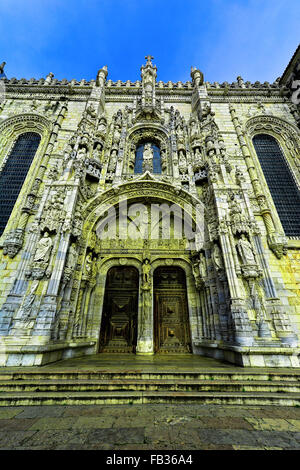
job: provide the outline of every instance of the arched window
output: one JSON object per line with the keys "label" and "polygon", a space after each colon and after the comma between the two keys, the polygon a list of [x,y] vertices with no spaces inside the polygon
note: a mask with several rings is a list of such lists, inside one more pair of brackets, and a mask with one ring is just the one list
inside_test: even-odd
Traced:
{"label": "arched window", "polygon": [[[149,142],[150,143],[144,143],[137,146],[134,173],[143,173],[148,170],[152,173],[159,174],[161,173],[161,163],[160,150],[158,146],[154,144]],[[144,150],[146,151],[144,156]]]}
{"label": "arched window", "polygon": [[12,211],[21,189],[40,142],[41,138],[39,134],[29,132],[20,135],[17,140],[0,174],[0,235],[2,234]]}
{"label": "arched window", "polygon": [[287,236],[300,236],[300,194],[296,184],[287,163],[275,138],[269,135],[262,134],[256,135],[253,139],[253,143],[261,166],[284,230]]}

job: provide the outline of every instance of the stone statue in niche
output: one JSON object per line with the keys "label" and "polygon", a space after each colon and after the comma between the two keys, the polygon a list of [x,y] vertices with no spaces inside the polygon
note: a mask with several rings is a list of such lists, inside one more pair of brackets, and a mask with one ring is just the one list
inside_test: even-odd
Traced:
{"label": "stone statue in niche", "polygon": [[106,134],[107,122],[105,117],[101,117],[99,122],[97,130],[97,135],[102,136],[100,137],[105,137]]}
{"label": "stone statue in niche", "polygon": [[119,144],[121,136],[120,130],[119,126],[115,126],[114,132],[113,135],[113,143],[115,144]]}
{"label": "stone statue in niche", "polygon": [[108,172],[114,172],[116,168],[117,159],[117,155],[118,151],[115,149],[114,148],[111,152],[110,159],[108,167]]}
{"label": "stone statue in niche", "polygon": [[65,267],[63,277],[64,282],[68,282],[71,280],[73,272],[76,266],[77,256],[76,244],[72,243],[69,248]]}
{"label": "stone statue in niche", "polygon": [[75,211],[73,222],[72,233],[75,237],[79,237],[81,235],[83,222],[80,210],[78,207]]}
{"label": "stone statue in niche", "polygon": [[73,270],[74,269],[76,264],[77,256],[76,244],[74,243],[72,243],[69,248],[67,260],[66,265],[68,268]]}
{"label": "stone statue in niche", "polygon": [[236,200],[234,196],[232,196],[229,203],[230,209],[230,216],[233,234],[245,232],[246,234],[249,230],[248,225],[246,219],[246,218],[240,205]]}
{"label": "stone statue in niche", "polygon": [[16,315],[16,319],[23,320],[29,319],[32,315],[33,308],[33,304],[35,299],[35,293],[38,286],[39,281],[35,280],[32,284],[31,288],[29,292],[26,296],[24,301]]}
{"label": "stone statue in niche", "polygon": [[84,147],[83,147],[79,149],[77,153],[77,159],[80,160],[84,160],[86,158],[87,154],[87,149]]}
{"label": "stone statue in niche", "polygon": [[223,261],[223,259],[220,247],[216,244],[214,244],[212,255],[212,257],[215,267],[218,272],[222,270],[224,266]]}
{"label": "stone statue in niche", "polygon": [[252,247],[250,243],[244,234],[243,234],[239,240],[237,244],[237,249],[240,256],[243,264],[246,265],[256,265],[256,262],[254,252]]}
{"label": "stone statue in niche", "polygon": [[114,118],[115,122],[115,126],[119,127],[120,129],[122,126],[122,111],[119,109],[115,115]]}
{"label": "stone statue in niche", "polygon": [[202,281],[200,273],[200,260],[196,258],[196,259],[193,260],[192,266],[193,276],[194,276],[196,289],[200,289],[201,285],[202,285]]}
{"label": "stone statue in niche", "polygon": [[92,266],[93,262],[92,255],[91,253],[88,253],[86,257],[85,264],[85,272],[84,270],[85,277],[90,278],[92,274]]}
{"label": "stone statue in niche", "polygon": [[95,109],[91,103],[87,108],[86,111],[87,116],[88,116],[92,119],[96,119],[97,115],[96,111],[95,110]]}
{"label": "stone statue in niche", "polygon": [[60,223],[64,217],[64,212],[63,207],[64,201],[63,196],[58,193],[54,193],[47,203],[42,217],[40,229],[43,230],[47,229],[50,231],[57,231]]}
{"label": "stone statue in niche", "polygon": [[150,289],[151,283],[150,270],[151,272],[151,264],[150,264],[148,259],[145,259],[143,263],[142,270],[142,276],[143,284],[142,282],[143,288],[144,289]]}
{"label": "stone statue in niche", "polygon": [[93,151],[93,154],[92,155],[94,160],[99,161],[100,163],[101,159],[102,147],[100,143],[98,143]]}
{"label": "stone statue in niche", "polygon": [[150,171],[150,173],[153,169],[153,161],[154,153],[150,143],[146,143],[144,147],[143,156],[143,171]]}
{"label": "stone statue in niche", "polygon": [[49,261],[50,256],[52,248],[52,241],[47,231],[39,241],[37,245],[36,251],[34,257],[34,262],[43,262],[45,263]]}

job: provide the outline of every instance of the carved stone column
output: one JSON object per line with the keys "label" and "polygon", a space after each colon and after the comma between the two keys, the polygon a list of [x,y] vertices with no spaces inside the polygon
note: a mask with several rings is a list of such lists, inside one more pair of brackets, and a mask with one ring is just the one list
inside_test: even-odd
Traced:
{"label": "carved stone column", "polygon": [[266,198],[260,184],[254,161],[251,155],[244,137],[242,129],[234,107],[229,104],[229,108],[232,120],[247,167],[252,185],[260,206],[261,212],[267,231],[268,237],[268,244],[270,248],[279,259],[285,254],[286,240],[284,235],[277,233],[271,214],[271,211],[267,204]]}

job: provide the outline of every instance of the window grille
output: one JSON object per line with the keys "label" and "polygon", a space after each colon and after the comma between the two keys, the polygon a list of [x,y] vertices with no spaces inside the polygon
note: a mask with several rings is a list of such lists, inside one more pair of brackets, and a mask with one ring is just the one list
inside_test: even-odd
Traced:
{"label": "window grille", "polygon": [[300,194],[299,190],[282,152],[275,138],[269,135],[262,134],[256,135],[253,139],[253,143],[266,180],[285,233],[288,236],[300,236]]}
{"label": "window grille", "polygon": [[0,235],[2,234],[15,204],[27,174],[40,142],[40,137],[37,133],[28,132],[19,136],[0,174]]}

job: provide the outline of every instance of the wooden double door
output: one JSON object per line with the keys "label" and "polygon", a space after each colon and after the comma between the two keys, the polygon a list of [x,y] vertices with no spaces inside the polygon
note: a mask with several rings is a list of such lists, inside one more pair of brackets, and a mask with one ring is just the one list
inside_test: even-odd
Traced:
{"label": "wooden double door", "polygon": [[182,269],[175,267],[162,267],[156,269],[154,273],[154,333],[155,351],[159,353],[174,354],[191,353],[191,346],[186,287],[185,273]]}
{"label": "wooden double door", "polygon": [[[158,353],[173,354],[191,353],[191,346],[187,298],[185,273],[182,269],[175,267],[161,267],[154,270],[153,283],[153,313],[154,351]],[[111,268],[108,272],[107,276],[101,326],[99,351],[109,353],[126,353],[135,352],[137,342],[139,279],[139,274],[136,268],[120,266]]]}
{"label": "wooden double door", "polygon": [[110,353],[124,353],[135,352],[137,340],[138,293],[139,279],[139,274],[136,268],[120,266],[111,268],[108,272],[107,276],[102,318],[100,336],[100,344],[99,351]]}

